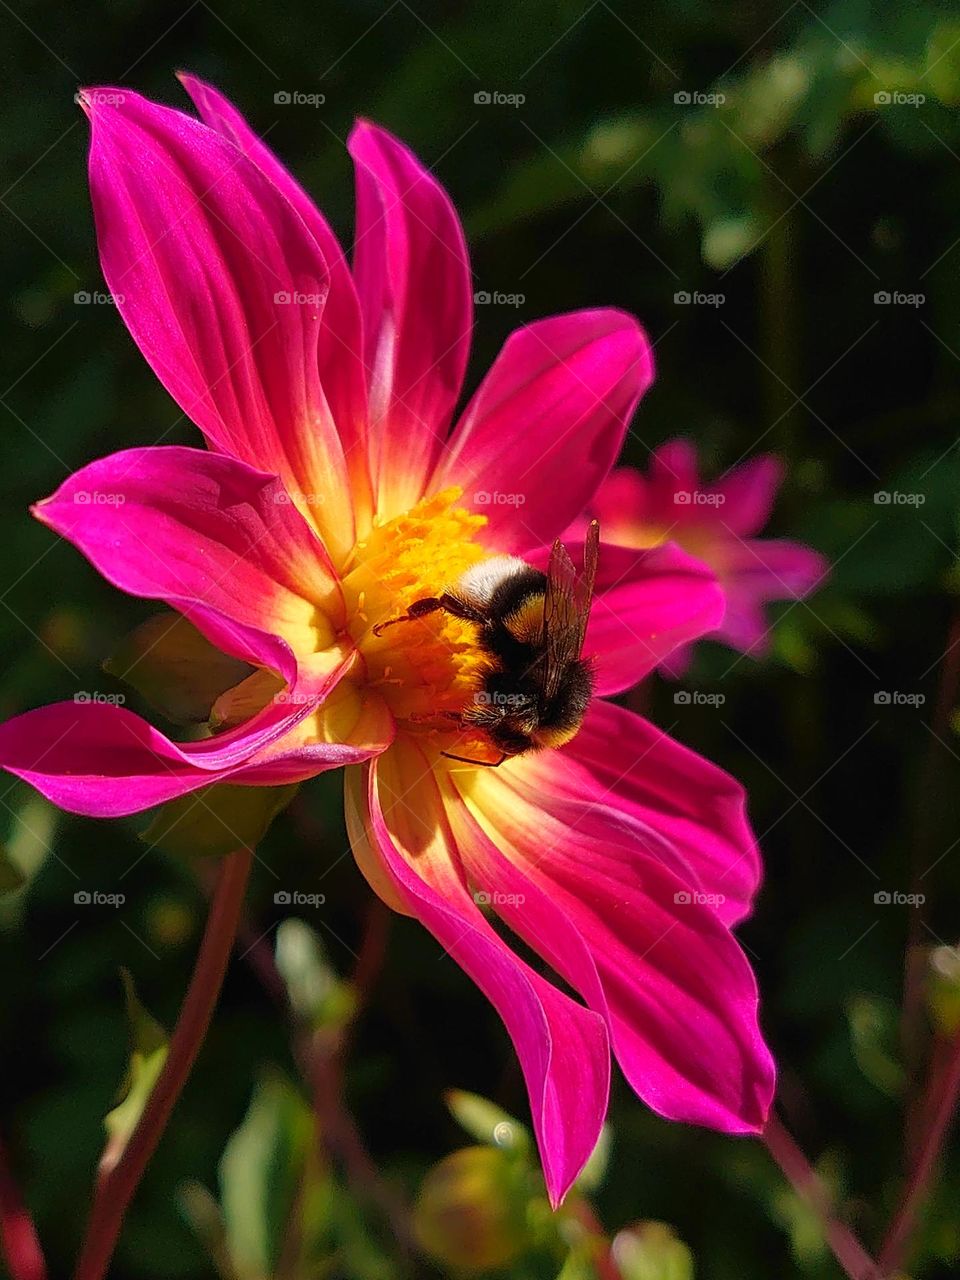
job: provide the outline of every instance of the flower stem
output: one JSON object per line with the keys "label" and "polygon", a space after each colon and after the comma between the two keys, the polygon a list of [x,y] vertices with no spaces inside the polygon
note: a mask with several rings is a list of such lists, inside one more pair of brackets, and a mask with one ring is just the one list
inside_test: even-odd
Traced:
{"label": "flower stem", "polygon": [[933,1169],[939,1157],[960,1096],[960,1032],[955,1032],[942,1072],[931,1070],[923,1114],[928,1117],[925,1129],[918,1140],[917,1155],[902,1200],[889,1228],[880,1251],[880,1264],[883,1275],[894,1272],[900,1264],[916,1224],[916,1217],[928,1190]]}
{"label": "flower stem", "polygon": [[771,1114],[762,1137],[768,1150],[794,1189],[817,1213],[823,1225],[826,1241],[848,1280],[881,1280],[883,1273],[866,1251],[850,1228],[834,1217],[829,1194],[815,1171],[793,1138],[775,1115]]}
{"label": "flower stem", "polygon": [[164,1065],[131,1137],[115,1165],[101,1171],[95,1190],[86,1236],[75,1273],[75,1280],[103,1280],[116,1246],[123,1218],[187,1079],[204,1038],[222,986],[240,918],[243,898],[252,862],[252,852],[246,849],[234,852],[223,860],[195,967],[168,1050]]}
{"label": "flower stem", "polygon": [[10,1170],[5,1148],[0,1143],[0,1239],[7,1268],[13,1280],[46,1280],[46,1266],[34,1225],[24,1204],[18,1188]]}

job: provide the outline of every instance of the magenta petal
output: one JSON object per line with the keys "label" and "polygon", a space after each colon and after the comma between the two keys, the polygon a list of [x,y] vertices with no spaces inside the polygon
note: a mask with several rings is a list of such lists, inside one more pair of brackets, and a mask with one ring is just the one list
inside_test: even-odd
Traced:
{"label": "magenta petal", "polygon": [[492,546],[518,554],[553,540],[585,509],[619,453],[630,417],[653,378],[652,350],[644,332],[630,315],[611,309],[578,312],[532,323],[512,334],[457,425],[431,486],[434,490],[455,483],[463,488],[466,502],[488,517],[486,534]]}
{"label": "magenta petal", "polygon": [[343,445],[358,507],[369,504],[366,439],[367,400],[360,307],[349,266],[333,230],[317,206],[231,102],[213,86],[192,75],[183,72],[178,77],[190,95],[204,123],[234,144],[266,175],[299,214],[317,242],[329,273],[329,290],[321,318],[318,352],[321,385]]}
{"label": "magenta petal", "polygon": [[[579,799],[550,786],[550,769],[562,753],[545,753],[535,761],[517,760],[473,785],[464,800],[480,816],[488,836],[569,920],[590,951],[604,990],[615,1055],[630,1084],[645,1102],[667,1118],[706,1125],[726,1132],[757,1132],[762,1128],[772,1099],[775,1068],[758,1026],[756,985],[746,958],[713,906],[642,841],[633,837],[614,796],[605,809],[586,788]],[[567,980],[578,987],[588,978],[581,958],[555,926],[549,926],[549,958]],[[510,920],[537,949],[543,949],[543,926],[532,915],[525,926],[519,915]]]}
{"label": "magenta petal", "polygon": [[336,555],[353,545],[353,518],[344,452],[319,381],[318,340],[329,275],[315,237],[269,178],[229,141],[196,120],[125,90],[91,92],[82,98],[92,123],[89,173],[104,277],[134,338],[170,394],[218,448],[279,477]]}
{"label": "magenta petal", "polygon": [[292,683],[297,670],[291,663],[291,648],[310,655],[317,647],[312,626],[318,605],[335,617],[343,611],[339,589],[322,544],[290,502],[280,482],[226,456],[173,446],[124,451],[93,463],[71,476],[53,496],[36,507],[38,517],[81,549],[110,582],[133,595],[164,600],[188,615],[210,640],[236,656],[277,670]]}
{"label": "magenta petal", "polygon": [[822,555],[805,545],[785,540],[731,540],[725,549],[723,577],[728,607],[716,637],[732,647],[759,657],[769,648],[771,630],[766,620],[762,606],[767,600],[800,600],[826,580],[830,571],[829,563]]}
{"label": "magenta petal", "polygon": [[733,777],[633,713],[603,700],[594,700],[578,735],[559,756],[570,771],[568,776],[558,770],[557,784],[573,794],[627,813],[662,836],[690,870],[698,890],[714,899],[717,915],[731,926],[749,914],[761,877],[761,864],[756,840],[747,817],[745,790]]}
{"label": "magenta petal", "polygon": [[729,471],[711,486],[711,491],[723,497],[724,501],[718,513],[729,531],[741,537],[748,537],[760,531],[769,520],[777,492],[783,480],[784,465],[773,455],[762,455],[751,459]]}
{"label": "magenta petal", "polygon": [[[716,629],[724,618],[724,594],[710,567],[671,544],[640,551],[605,543],[601,545],[597,580],[584,649],[585,655],[595,660],[597,694],[616,694],[637,684],[677,647]],[[577,563],[578,551],[570,549]]]}
{"label": "magenta petal", "polygon": [[351,133],[348,146],[356,165],[357,213],[354,272],[364,323],[365,359],[369,375],[372,464],[380,514],[390,516],[406,510],[422,496],[426,481],[443,444],[463,382],[472,332],[472,288],[468,254],[460,221],[446,192],[406,146],[382,129],[362,120]]}
{"label": "magenta petal", "polygon": [[[368,793],[369,818],[376,845],[402,902],[424,923],[497,1008],[516,1047],[529,1092],[534,1125],[551,1202],[556,1207],[577,1177],[598,1139],[606,1109],[609,1080],[609,1047],[604,1020],[555,988],[514,955],[487,922],[452,862],[427,855],[408,861],[395,842],[381,807],[375,764],[371,766]],[[442,803],[434,785],[435,813],[420,816],[445,826]]]}

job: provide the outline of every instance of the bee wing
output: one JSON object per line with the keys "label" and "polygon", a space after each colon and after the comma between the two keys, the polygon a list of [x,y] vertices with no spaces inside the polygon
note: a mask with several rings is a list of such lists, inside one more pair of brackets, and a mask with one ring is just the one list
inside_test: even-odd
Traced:
{"label": "bee wing", "polygon": [[590,610],[597,565],[599,540],[599,524],[594,520],[589,526],[584,547],[584,571],[579,576],[572,561],[559,539],[554,543],[548,564],[543,621],[543,645],[545,656],[542,685],[544,697],[548,699],[556,694],[568,665],[579,657],[582,649]]}

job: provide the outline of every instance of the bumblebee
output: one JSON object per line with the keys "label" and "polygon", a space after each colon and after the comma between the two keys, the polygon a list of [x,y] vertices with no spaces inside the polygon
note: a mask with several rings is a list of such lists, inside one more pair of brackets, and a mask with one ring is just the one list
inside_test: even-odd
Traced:
{"label": "bumblebee", "polygon": [[469,569],[455,585],[436,596],[415,601],[405,614],[374,627],[377,636],[387,627],[442,611],[476,625],[478,645],[490,663],[470,706],[449,716],[465,730],[480,731],[501,755],[497,760],[477,760],[445,752],[450,758],[495,768],[509,758],[528,751],[561,746],[573,738],[581,725],[594,689],[591,664],[581,656],[591,606],[599,546],[599,525],[593,520],[585,537],[583,570],[579,573],[559,539],[553,545],[545,574],[518,558],[502,554]]}

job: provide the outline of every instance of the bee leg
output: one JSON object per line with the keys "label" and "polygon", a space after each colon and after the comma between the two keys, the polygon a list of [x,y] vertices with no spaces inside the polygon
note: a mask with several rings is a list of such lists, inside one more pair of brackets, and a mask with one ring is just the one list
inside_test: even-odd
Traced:
{"label": "bee leg", "polygon": [[463,620],[481,624],[486,621],[485,615],[467,601],[448,593],[444,593],[437,597],[427,597],[414,602],[405,614],[377,624],[373,628],[373,634],[379,637],[385,629],[398,623],[414,620],[438,611],[444,611]]}
{"label": "bee leg", "polygon": [[485,761],[468,758],[448,752],[441,752],[442,755],[449,759],[477,766],[495,768],[500,766],[509,757],[507,753],[503,753],[498,761]]}

